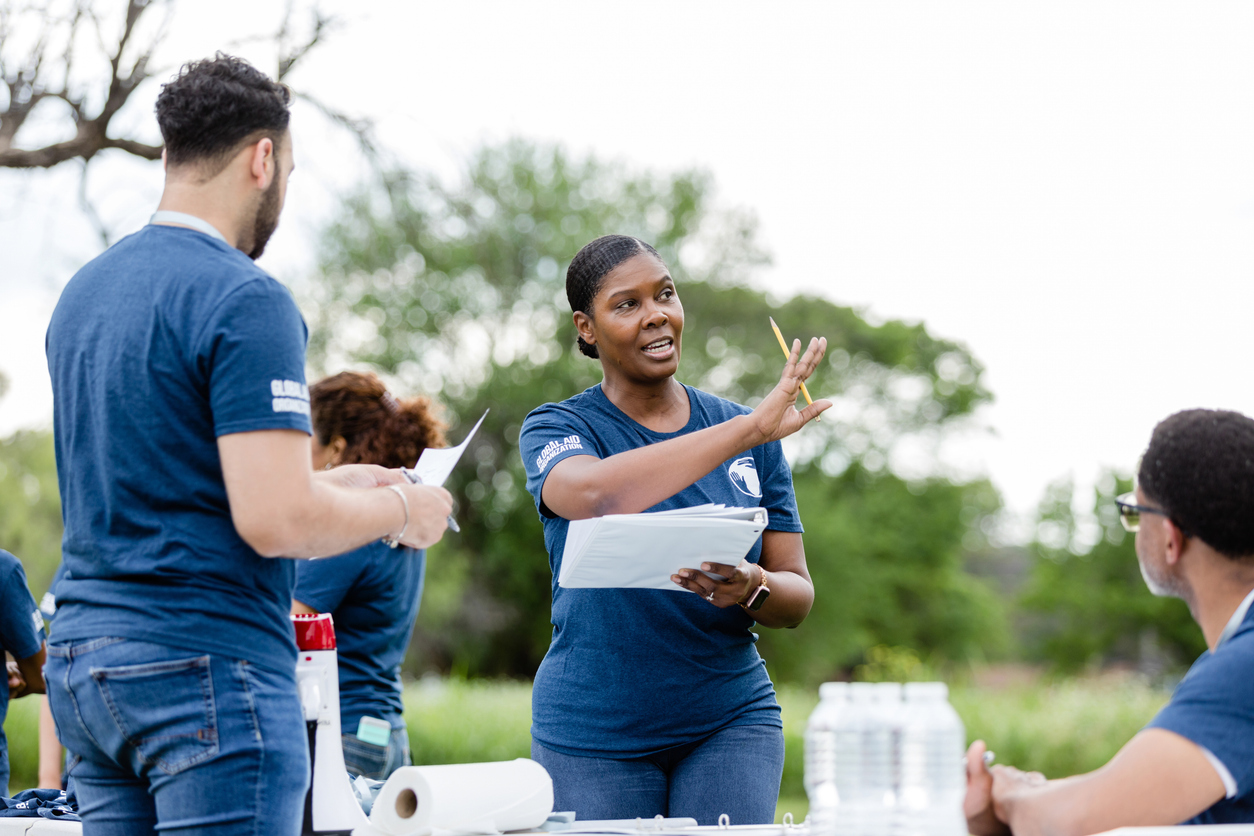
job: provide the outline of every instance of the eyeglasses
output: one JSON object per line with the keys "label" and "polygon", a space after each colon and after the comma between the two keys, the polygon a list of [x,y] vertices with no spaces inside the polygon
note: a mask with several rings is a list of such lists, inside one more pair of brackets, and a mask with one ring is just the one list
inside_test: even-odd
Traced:
{"label": "eyeglasses", "polygon": [[[1170,515],[1164,510],[1136,504],[1136,492],[1128,492],[1116,498],[1115,502],[1119,510],[1121,524],[1126,531],[1134,533],[1139,530],[1140,518],[1141,514],[1154,514],[1166,517],[1170,520]],[[1188,533],[1181,529],[1187,538]]]}

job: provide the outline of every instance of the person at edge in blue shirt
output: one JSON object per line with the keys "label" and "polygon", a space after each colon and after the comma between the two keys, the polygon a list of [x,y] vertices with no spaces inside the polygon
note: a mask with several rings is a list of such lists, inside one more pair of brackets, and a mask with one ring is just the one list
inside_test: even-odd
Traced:
{"label": "person at edge in blue shirt", "polygon": [[70,770],[87,836],[165,832],[299,834],[309,773],[307,736],[295,682],[296,645],[289,616],[295,561],[280,558],[340,554],[386,536],[420,549],[441,538],[452,499],[444,489],[409,484],[399,471],[359,464],[316,473],[310,469],[308,392],[304,382],[306,327],[287,289],[254,264],[277,225],[293,164],[288,90],[238,58],[222,55],[185,66],[157,95],[156,115],[164,142],[165,188],[153,221],[88,263],[66,284],[45,338],[54,396],[54,437],[64,525],[63,558],[68,573],[60,585],[46,668],[50,706],[62,742],[73,755]]}
{"label": "person at edge in blue shirt", "polygon": [[[424,579],[425,551],[406,548],[392,549],[379,541],[344,555],[298,563],[292,613],[331,612],[337,641],[340,709],[344,760],[349,773],[383,781],[400,766],[411,765],[407,729],[404,721],[400,669],[418,613]],[[329,469],[351,463],[369,463],[391,468],[413,466],[426,447],[445,447],[444,424],[435,416],[433,404],[426,397],[396,399],[375,374],[345,372],[324,379],[310,387],[313,433],[311,440],[314,469]]]}
{"label": "person at edge in blue shirt", "polygon": [[[826,340],[813,339],[803,355],[796,341],[779,383],[753,411],[676,381],[685,313],[667,266],[652,247],[632,237],[611,234],[591,242],[574,257],[567,272],[567,291],[582,353],[600,360],[604,381],[573,398],[536,409],[525,419],[519,440],[530,490],[542,519],[552,574],[552,643],[536,675],[533,693],[532,755],[553,777],[556,809],[574,810],[582,820],[683,815],[712,826],[724,812],[736,825],[773,822],[785,752],[779,708],[751,627],[796,627],[811,609],[815,591],[808,574],[791,476],[779,442],[831,406],[823,399],[798,412],[798,388],[825,355]],[[768,508],[768,530],[738,565],[710,562],[672,575],[674,592],[645,589],[563,589],[556,582],[570,519],[688,507],[708,503]],[[716,582],[698,569],[726,578]]]}
{"label": "person at edge in blue shirt", "polygon": [[8,784],[10,772],[6,738],[3,727],[9,701],[32,694],[42,694],[45,690],[42,669],[45,659],[45,637],[43,621],[28,586],[24,569],[19,560],[7,551],[0,550],[0,659],[7,659],[6,653],[14,657],[14,661],[6,662],[7,688],[0,692],[0,796],[9,797]]}
{"label": "person at edge in blue shirt", "polygon": [[1208,645],[1158,715],[1104,766],[1086,775],[1048,781],[1038,773],[1024,773],[1006,766],[984,767],[984,741],[973,742],[967,756],[968,784],[965,806],[970,832],[978,836],[1038,836],[1082,836],[1126,826],[1254,823],[1254,587],[1254,420],[1237,412],[1202,410],[1178,412],[1157,425],[1139,466],[1136,491],[1115,500],[1125,528],[1136,533],[1134,546],[1143,577],[1152,594],[1183,598]]}

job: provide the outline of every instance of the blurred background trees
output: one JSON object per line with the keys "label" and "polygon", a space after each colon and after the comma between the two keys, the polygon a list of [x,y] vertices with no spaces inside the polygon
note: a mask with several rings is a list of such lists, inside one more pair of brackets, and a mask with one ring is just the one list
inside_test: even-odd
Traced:
{"label": "blurred background trees", "polygon": [[821,592],[804,631],[763,632],[762,650],[776,676],[813,681],[836,675],[861,661],[866,647],[886,641],[955,660],[1008,649],[1004,610],[984,583],[963,571],[965,551],[977,546],[1000,501],[988,483],[956,484],[939,475],[934,449],[990,396],[980,381],[980,366],[961,345],[933,337],[922,324],[870,323],[856,311],[816,297],[774,298],[751,283],[767,259],[750,212],[715,208],[709,178],[698,171],[659,175],[569,154],[558,147],[515,141],[474,153],[460,182],[448,183],[410,172],[395,172],[380,186],[353,195],[323,239],[322,268],[301,292],[313,329],[311,360],[321,372],[361,363],[390,375],[403,389],[437,394],[454,418],[453,439],[488,408],[491,413],[451,483],[467,526],[432,550],[429,582],[411,662],[415,669],[456,670],[471,675],[531,676],[548,646],[550,573],[535,505],[527,494],[516,442],[523,417],[536,406],[570,396],[599,381],[599,366],[578,353],[564,289],[565,267],[582,245],[609,231],[633,234],[653,243],[672,268],[686,312],[680,379],[736,401],[753,404],[776,383],[783,359],[766,320],[771,314],[790,337],[828,336],[830,354],[809,388],[835,398],[837,407],[790,444],[811,569]]}
{"label": "blurred background trees", "polygon": [[[959,343],[935,337],[922,323],[872,322],[857,311],[817,297],[780,297],[763,288],[759,272],[770,261],[751,212],[718,205],[709,175],[697,170],[660,174],[570,153],[558,146],[516,140],[478,149],[454,181],[419,171],[395,170],[348,196],[322,237],[317,270],[294,288],[311,326],[310,379],[351,366],[379,370],[400,393],[429,393],[445,406],[455,442],[487,408],[491,413],[451,482],[463,529],[431,550],[428,582],[406,673],[530,678],[548,645],[551,576],[535,506],[526,491],[517,442],[522,419],[535,406],[568,397],[599,381],[599,366],[578,353],[564,290],[565,267],[583,243],[610,231],[637,235],[655,245],[673,270],[686,313],[680,380],[751,406],[774,385],[783,362],[766,319],[772,315],[788,337],[827,336],[829,353],[809,389],[835,400],[835,408],[786,444],[806,531],[807,558],[820,594],[806,623],[796,631],[762,631],[760,647],[776,680],[808,684],[838,676],[884,676],[899,669],[933,672],[969,662],[1025,658],[1066,672],[1117,662],[1154,672],[1177,669],[1201,651],[1201,637],[1181,602],[1152,598],[1140,580],[1129,536],[1120,528],[1111,499],[1128,484],[1111,473],[1093,500],[1098,536],[1077,516],[1071,485],[1060,482],[1042,501],[1035,540],[1025,548],[991,544],[1001,498],[987,481],[955,479],[940,462],[939,447],[972,426],[975,409],[990,399],[978,361]],[[22,431],[0,442],[0,545],[24,559],[35,594],[43,593],[59,559],[60,520],[51,437],[47,431]]]}
{"label": "blurred background trees", "polygon": [[1202,635],[1183,600],[1150,595],[1141,577],[1133,545],[1134,536],[1122,528],[1113,498],[1132,489],[1132,479],[1110,470],[1098,483],[1092,506],[1098,537],[1091,545],[1080,544],[1071,483],[1068,479],[1051,485],[1039,508],[1038,538],[1029,546],[1033,569],[1021,599],[1028,617],[1024,629],[1025,649],[1029,657],[1044,660],[1059,670],[1070,672],[1101,664],[1126,663],[1152,674],[1187,666],[1207,648]]}

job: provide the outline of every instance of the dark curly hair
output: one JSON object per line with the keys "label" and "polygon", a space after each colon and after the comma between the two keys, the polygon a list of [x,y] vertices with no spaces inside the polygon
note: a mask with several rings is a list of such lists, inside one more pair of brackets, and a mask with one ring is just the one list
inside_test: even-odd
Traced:
{"label": "dark curly hair", "polygon": [[320,444],[327,445],[336,437],[343,437],[347,443],[340,463],[366,463],[392,467],[413,467],[422,451],[428,447],[445,447],[446,443],[443,432],[447,425],[436,417],[434,404],[426,396],[396,400],[377,376],[371,373],[343,372],[320,380],[309,388],[313,428]]}
{"label": "dark curly hair", "polygon": [[1146,497],[1159,504],[1180,528],[1198,537],[1221,554],[1234,559],[1254,557],[1254,420],[1238,412],[1196,409],[1175,413],[1156,426],[1139,468],[1138,483]]}
{"label": "dark curly hair", "polygon": [[164,84],[156,102],[157,119],[165,144],[167,163],[175,165],[197,162],[224,165],[232,152],[247,140],[255,141],[267,136],[278,146],[289,124],[290,91],[286,86],[275,82],[242,59],[219,52],[212,58],[186,64],[172,81]]}
{"label": "dark curly hair", "polygon": [[[567,271],[566,292],[572,312],[581,312],[590,315],[592,303],[601,287],[605,276],[622,263],[639,254],[646,253],[663,262],[657,251],[649,244],[631,236],[612,234],[597,238],[583,247],[572,260]],[[583,354],[595,360],[599,356],[595,346],[588,344],[578,336],[578,347]]]}

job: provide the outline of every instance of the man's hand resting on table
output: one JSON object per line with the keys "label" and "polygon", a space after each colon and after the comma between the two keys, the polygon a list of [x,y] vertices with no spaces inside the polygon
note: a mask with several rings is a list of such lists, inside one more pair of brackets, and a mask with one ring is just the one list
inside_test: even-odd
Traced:
{"label": "man's hand resting on table", "polygon": [[967,752],[967,792],[963,807],[972,836],[1004,836],[1012,831],[1017,836],[1085,836],[1127,826],[1158,826],[1179,824],[1203,811],[1226,796],[1222,780],[1199,746],[1173,732],[1149,727],[1136,734],[1105,766],[1086,774],[1054,780],[999,764],[987,769],[983,761],[984,741],[975,741]]}
{"label": "man's hand resting on table", "polygon": [[969,748],[966,755],[967,790],[964,802],[964,811],[968,824],[968,832],[974,836],[1003,836],[1010,833],[1009,827],[996,816],[994,804],[994,777],[983,760],[987,748],[983,740],[976,740]]}

